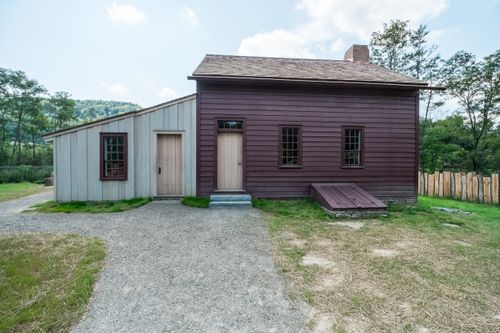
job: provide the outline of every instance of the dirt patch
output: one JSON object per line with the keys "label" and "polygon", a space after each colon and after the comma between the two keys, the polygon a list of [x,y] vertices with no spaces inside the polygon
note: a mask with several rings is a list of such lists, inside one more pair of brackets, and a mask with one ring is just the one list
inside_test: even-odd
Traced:
{"label": "dirt patch", "polygon": [[408,240],[402,240],[395,243],[394,242],[394,247],[400,249],[404,249],[408,248],[416,246],[414,245],[416,244],[412,241]]}
{"label": "dirt patch", "polygon": [[321,278],[316,289],[331,289],[336,287],[342,284],[344,280],[344,278],[342,274],[336,273],[332,273]]}
{"label": "dirt patch", "polygon": [[372,255],[382,257],[394,257],[400,254],[399,253],[397,250],[385,249],[374,249],[371,251]]}
{"label": "dirt patch", "polygon": [[471,243],[459,240],[453,240],[453,242],[459,245],[465,246],[468,247],[473,245]]}
{"label": "dirt patch", "polygon": [[299,248],[304,248],[307,242],[299,237],[294,233],[290,231],[283,231],[281,234],[281,238],[284,240],[287,245],[291,246],[295,246]]}
{"label": "dirt patch", "polygon": [[348,221],[340,221],[338,222],[334,222],[328,223],[329,225],[336,226],[345,227],[350,229],[357,230],[361,229],[361,228],[366,224],[362,222]]}
{"label": "dirt patch", "polygon": [[369,330],[369,326],[366,321],[356,317],[347,317],[346,316],[345,321],[347,324],[347,332],[357,333],[364,332],[368,332]]}
{"label": "dirt patch", "polygon": [[313,333],[330,333],[333,323],[333,316],[330,314],[321,313],[323,314],[318,314],[315,320],[315,324],[314,326]]}
{"label": "dirt patch", "polygon": [[327,268],[332,266],[333,264],[334,263],[327,259],[316,254],[311,253],[306,255],[302,258],[302,264],[306,266],[311,266],[316,265],[323,268]]}

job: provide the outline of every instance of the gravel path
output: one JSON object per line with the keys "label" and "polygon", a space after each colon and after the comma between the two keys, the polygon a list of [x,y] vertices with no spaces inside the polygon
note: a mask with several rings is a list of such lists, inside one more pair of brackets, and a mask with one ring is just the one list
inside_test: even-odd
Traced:
{"label": "gravel path", "polygon": [[285,296],[284,285],[273,264],[270,245],[264,223],[257,210],[210,210],[185,207],[175,201],[156,201],[140,208],[121,213],[88,215],[84,214],[49,214],[19,213],[34,202],[52,199],[52,193],[47,192],[37,195],[0,203],[0,233],[37,232],[67,232],[97,236],[107,241],[109,248],[106,264],[92,296],[87,314],[74,329],[75,332],[304,332],[305,311]]}

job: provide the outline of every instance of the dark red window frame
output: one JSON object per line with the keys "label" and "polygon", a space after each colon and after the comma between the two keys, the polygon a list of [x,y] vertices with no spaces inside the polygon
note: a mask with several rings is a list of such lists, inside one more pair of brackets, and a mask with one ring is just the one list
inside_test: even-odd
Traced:
{"label": "dark red window frame", "polygon": [[[365,147],[364,142],[365,138],[364,127],[360,126],[342,126],[341,131],[342,129],[342,139],[341,146],[342,144],[341,154],[342,168],[364,168],[364,157]],[[360,150],[359,157],[359,164],[345,164],[346,144],[346,130],[359,130],[360,135],[359,150]]]}
{"label": "dark red window frame", "polygon": [[[128,133],[124,132],[101,132],[100,135],[100,180],[104,181],[113,180],[128,180]],[[106,176],[105,167],[106,167],[105,146],[106,142],[104,141],[109,137],[123,137],[123,175]]]}
{"label": "dark red window frame", "polygon": [[[279,142],[278,165],[281,168],[302,168],[302,126],[298,125],[280,125],[278,129]],[[297,139],[297,148],[298,152],[297,157],[297,164],[287,164],[283,163],[284,156],[283,155],[284,151],[283,150],[283,129],[289,129],[292,128],[298,130]]]}

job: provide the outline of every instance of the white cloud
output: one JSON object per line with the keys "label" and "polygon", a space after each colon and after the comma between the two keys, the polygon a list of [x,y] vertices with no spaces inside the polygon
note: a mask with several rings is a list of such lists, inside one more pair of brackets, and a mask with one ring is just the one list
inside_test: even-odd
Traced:
{"label": "white cloud", "polygon": [[412,26],[416,26],[428,19],[439,16],[448,6],[448,0],[376,0],[300,0],[296,5],[296,9],[305,15],[306,19],[303,24],[287,29],[278,29],[268,32],[261,32],[253,36],[245,38],[241,42],[238,53],[250,55],[264,55],[302,57],[313,57],[317,54],[311,50],[327,53],[327,56],[342,51],[347,45],[345,40],[357,40],[367,43],[373,31],[379,30],[383,24],[393,19],[409,20]]}
{"label": "white cloud", "polygon": [[304,37],[295,32],[282,29],[278,29],[270,32],[259,33],[251,37],[247,37],[241,42],[238,53],[245,55],[257,55],[289,57],[307,57],[311,58],[315,55],[307,48],[307,41]]}
{"label": "white cloud", "polygon": [[177,98],[178,96],[177,92],[173,89],[169,87],[166,86],[160,89],[157,94],[161,97],[167,100],[171,100]]}
{"label": "white cloud", "polygon": [[199,20],[198,16],[194,10],[189,7],[186,6],[182,8],[181,17],[184,21],[193,26],[198,26],[199,24]]}
{"label": "white cloud", "polygon": [[115,4],[106,8],[108,16],[115,24],[119,24],[123,23],[124,24],[133,25],[140,24],[146,21],[146,17],[145,13],[139,10],[135,7],[130,5],[120,5]]}
{"label": "white cloud", "polygon": [[122,84],[118,83],[114,83],[102,82],[101,84],[107,91],[108,92],[114,95],[121,96],[123,96],[127,94],[129,89]]}

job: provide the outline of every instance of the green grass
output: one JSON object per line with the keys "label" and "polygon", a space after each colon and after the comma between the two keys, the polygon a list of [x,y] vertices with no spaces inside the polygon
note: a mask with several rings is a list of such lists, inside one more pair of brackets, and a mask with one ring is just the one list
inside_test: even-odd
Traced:
{"label": "green grass", "polygon": [[49,201],[31,206],[26,212],[55,213],[112,213],[124,211],[142,206],[150,202],[152,198],[134,198],[132,199],[113,201],[97,201],[83,202],[85,201],[61,202]]}
{"label": "green grass", "polygon": [[182,198],[181,203],[186,206],[198,208],[208,208],[210,200],[209,197],[200,197],[188,196]]}
{"label": "green grass", "polygon": [[[276,263],[282,272],[291,282],[293,292],[321,312],[329,314],[335,319],[333,327],[334,332],[349,331],[348,327],[355,325],[355,330],[363,331],[365,327],[374,332],[416,332],[422,327],[434,331],[450,332],[469,331],[494,332],[499,324],[494,318],[498,311],[500,287],[500,207],[435,198],[421,197],[417,206],[389,205],[388,216],[358,220],[366,224],[360,231],[329,225],[339,219],[328,216],[319,205],[311,200],[283,201],[255,200],[254,206],[266,212],[269,229],[274,243]],[[304,255],[315,256],[331,261],[330,267],[306,266],[301,262]],[[449,207],[471,212],[471,215],[456,214],[439,211],[431,207]],[[395,257],[382,257],[372,254],[374,249],[395,251]]]}
{"label": "green grass", "polygon": [[0,332],[67,332],[83,315],[92,292],[95,281],[103,265],[105,256],[106,245],[100,239],[71,235],[35,234],[28,235],[0,236]]}
{"label": "green grass", "polygon": [[0,184],[0,202],[4,201],[18,198],[38,193],[45,191],[45,188],[43,184],[37,184],[26,182],[20,183],[4,183]]}

